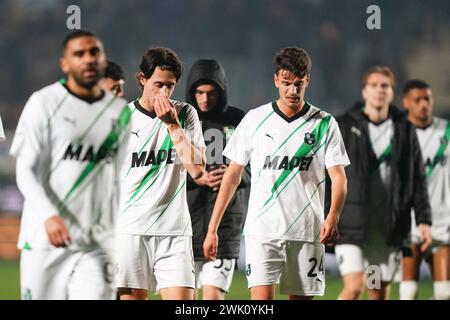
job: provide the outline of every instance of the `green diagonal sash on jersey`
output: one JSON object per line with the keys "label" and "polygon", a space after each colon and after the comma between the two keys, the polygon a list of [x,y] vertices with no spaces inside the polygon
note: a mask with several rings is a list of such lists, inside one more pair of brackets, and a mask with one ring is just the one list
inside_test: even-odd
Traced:
{"label": "green diagonal sash on jersey", "polygon": [[[272,203],[269,205],[262,208],[260,209],[265,209],[255,218],[257,219],[264,214],[276,203],[275,201],[282,192],[297,175],[301,173],[300,172],[298,169],[284,185],[282,188],[275,193],[273,198],[272,199]],[[327,144],[328,140],[327,138],[323,143],[316,148],[316,150],[309,156],[314,156],[321,148]]]}
{"label": "green diagonal sash on jersey", "polygon": [[[330,126],[331,118],[330,114],[323,119],[319,123],[311,133],[317,137],[317,143],[325,137],[328,130]],[[275,182],[271,190],[271,196],[267,199],[262,208],[264,208],[273,198],[278,188],[292,172],[291,165],[294,158],[292,158],[287,169],[283,170],[283,171]],[[304,157],[310,152],[311,152],[314,147],[305,143],[303,143],[295,153],[293,157]]]}
{"label": "green diagonal sash on jersey", "polygon": [[[150,179],[157,173],[161,166],[160,164],[154,164],[150,169],[143,179],[141,181],[139,185],[128,201],[128,203],[132,201],[136,196],[145,186]],[[167,134],[159,150],[164,150],[168,153],[173,144],[169,134]]]}
{"label": "green diagonal sash on jersey", "polygon": [[104,150],[107,155],[109,151],[113,151],[117,146],[121,137],[123,136],[124,130],[127,126],[130,120],[131,116],[131,112],[127,105],[126,105],[120,114],[116,125],[114,125],[112,129],[107,136],[101,145],[98,152],[93,156],[93,158],[87,165],[63,199],[59,206],[60,207],[66,203],[72,194],[83,182],[93,171],[99,163],[101,159],[99,155],[100,150]]}
{"label": "green diagonal sash on jersey", "polygon": [[377,167],[378,169],[381,164],[383,162],[389,157],[392,155],[392,143],[390,143],[385,149],[381,155],[377,160]]}
{"label": "green diagonal sash on jersey", "polygon": [[[283,145],[285,145],[290,138],[300,129],[314,117],[320,112],[320,110],[316,112],[309,117],[294,130],[289,135],[279,146],[272,154],[270,158],[270,160],[271,162],[274,155],[275,155],[277,151],[281,149]],[[262,168],[258,173],[258,180],[261,175]]]}
{"label": "green diagonal sash on jersey", "polygon": [[[160,175],[156,175],[161,168],[161,164],[155,164],[151,166],[149,171],[141,181],[139,185],[134,192],[130,198],[127,202],[127,206],[120,214],[124,213],[138,200],[142,197],[153,184]],[[165,150],[169,156],[170,149],[174,146],[169,133],[168,132],[161,146],[160,150]],[[178,116],[183,130],[186,126],[187,107],[184,107],[180,112]],[[144,189],[147,184],[154,175],[155,179],[144,191]],[[143,191],[140,197],[138,198],[132,203],[133,199],[142,191]],[[163,168],[167,167],[165,165]]]}
{"label": "green diagonal sash on jersey", "polygon": [[442,140],[438,150],[435,156],[430,164],[426,166],[426,177],[430,177],[436,165],[441,161],[444,156],[444,154],[449,143],[450,135],[450,123],[448,123],[448,124],[445,131],[444,136]]}
{"label": "green diagonal sash on jersey", "polygon": [[[161,121],[160,121],[154,130],[150,135],[149,137],[142,146],[138,152],[139,155],[145,147],[155,134],[160,128],[163,122]],[[130,172],[132,168],[132,166],[131,165],[127,172],[125,176],[125,178],[127,177]]]}
{"label": "green diagonal sash on jersey", "polygon": [[[83,142],[82,141],[94,126],[102,115],[115,100],[118,97],[114,96],[105,106],[97,115],[92,122],[88,127],[84,133],[75,141],[75,145],[79,145]],[[62,160],[62,158],[61,157],[49,171],[48,176],[49,178],[51,174],[55,169],[56,169]],[[52,116],[53,117],[59,109],[60,106],[62,105],[69,93],[67,93],[57,109]],[[127,105],[127,109],[129,109],[128,107]]]}
{"label": "green diagonal sash on jersey", "polygon": [[183,181],[183,182],[180,187],[176,190],[174,194],[166,206],[156,218],[152,224],[145,230],[143,234],[145,235],[153,226],[161,217],[166,211],[176,197],[180,192],[185,185],[186,181]]}

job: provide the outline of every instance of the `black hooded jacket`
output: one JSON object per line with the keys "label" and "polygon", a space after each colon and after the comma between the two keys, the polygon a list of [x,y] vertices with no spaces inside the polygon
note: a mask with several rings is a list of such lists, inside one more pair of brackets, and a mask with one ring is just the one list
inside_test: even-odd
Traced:
{"label": "black hooded jacket", "polygon": [[[391,169],[391,189],[389,203],[390,208],[388,230],[385,240],[388,245],[399,246],[408,245],[411,223],[411,207],[415,210],[416,224],[422,223],[431,225],[431,215],[423,163],[420,148],[414,127],[407,119],[407,114],[394,106],[389,106],[389,113],[394,125],[394,132],[392,144]],[[376,157],[371,146],[368,128],[368,120],[361,110],[363,103],[357,103],[353,108],[343,115],[336,118],[344,141],[351,165],[345,168],[348,184],[347,195],[338,226],[339,233],[338,244],[349,244],[363,245],[366,239],[368,227],[367,209],[369,186],[369,178],[376,162]],[[330,200],[330,186],[327,182],[326,208],[329,208]]]}
{"label": "black hooded jacket", "polygon": [[[192,67],[189,73],[186,88],[186,101],[195,107],[198,113],[202,126],[203,133],[209,129],[219,130],[222,134],[224,147],[226,141],[245,115],[244,111],[228,105],[227,98],[227,79],[223,68],[216,60],[203,59],[197,61]],[[242,227],[244,219],[245,189],[250,183],[250,174],[247,167],[243,173],[242,180],[223,217],[218,232],[219,239],[218,258],[238,258]],[[207,186],[198,186],[188,177],[187,197],[193,228],[193,248],[195,260],[204,260],[202,245],[207,233],[208,226],[216,199],[218,194]],[[219,91],[219,103],[208,112],[200,112],[195,97],[195,89],[202,84],[214,84]],[[216,164],[226,163],[224,156],[219,156],[219,161],[212,159],[207,159],[207,171]],[[214,140],[205,135],[205,142],[208,147]],[[211,154],[207,148],[207,155]]]}

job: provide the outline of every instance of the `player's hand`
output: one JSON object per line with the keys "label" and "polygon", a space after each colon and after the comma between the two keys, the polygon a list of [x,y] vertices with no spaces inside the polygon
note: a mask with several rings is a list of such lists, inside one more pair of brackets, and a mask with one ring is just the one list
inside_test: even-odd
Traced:
{"label": "player's hand", "polygon": [[209,172],[205,171],[201,178],[195,180],[195,184],[202,186],[206,186],[210,187],[213,191],[218,191],[227,167],[226,165],[222,165],[218,168],[214,169],[210,171]]}
{"label": "player's hand", "polygon": [[210,178],[209,185],[211,187],[213,191],[218,191],[227,167],[226,165],[222,165],[218,168],[213,170],[212,169],[209,173]]}
{"label": "player's hand", "polygon": [[63,219],[59,216],[54,216],[49,218],[45,222],[45,229],[47,233],[49,241],[53,246],[58,247],[68,247],[71,243],[71,237],[65,224]]}
{"label": "player's hand", "polygon": [[320,242],[323,244],[333,242],[337,239],[338,235],[338,230],[337,225],[338,221],[331,216],[333,215],[328,215],[328,217],[327,217],[322,225],[320,233]]}
{"label": "player's hand", "polygon": [[422,241],[422,245],[421,243],[420,248],[421,252],[423,252],[427,251],[430,247],[432,242],[432,238],[431,229],[429,225],[425,224],[419,224],[418,227],[419,235]]}
{"label": "player's hand", "polygon": [[218,236],[216,232],[208,232],[204,241],[203,246],[204,255],[208,260],[212,260],[212,261],[216,260],[218,244]]}
{"label": "player's hand", "polygon": [[167,95],[162,91],[161,91],[156,95],[154,103],[154,109],[156,114],[158,118],[166,124],[178,124],[179,126],[178,116],[175,108],[170,102]]}

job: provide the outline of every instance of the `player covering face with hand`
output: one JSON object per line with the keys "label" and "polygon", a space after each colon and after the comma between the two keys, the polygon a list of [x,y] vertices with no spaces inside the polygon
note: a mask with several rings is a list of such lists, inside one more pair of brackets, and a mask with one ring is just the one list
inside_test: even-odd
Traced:
{"label": "player covering face with hand", "polygon": [[205,146],[199,121],[195,109],[187,103],[170,99],[181,74],[181,64],[176,54],[168,48],[157,47],[149,49],[144,53],[137,78],[142,89],[142,96],[129,104],[132,114],[129,143],[127,147],[127,157],[122,168],[121,197],[117,233],[117,279],[116,284],[119,289],[120,299],[147,299],[148,290],[161,293],[163,299],[194,299],[195,280],[194,265],[192,249],[192,230],[190,216],[186,199],[186,185],[187,173],[195,180],[201,178],[204,172],[205,160],[204,152]]}

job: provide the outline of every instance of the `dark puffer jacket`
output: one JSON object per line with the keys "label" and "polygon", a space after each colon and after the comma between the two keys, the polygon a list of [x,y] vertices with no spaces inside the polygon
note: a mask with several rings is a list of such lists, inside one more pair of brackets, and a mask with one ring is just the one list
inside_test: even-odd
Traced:
{"label": "dark puffer jacket", "polygon": [[[222,132],[223,142],[223,147],[234,130],[245,115],[244,111],[228,105],[227,98],[227,80],[223,67],[215,60],[204,59],[196,61],[189,72],[186,89],[186,101],[196,108],[202,125],[203,134],[208,130],[214,129]],[[218,231],[219,241],[218,258],[238,258],[242,227],[244,219],[244,210],[246,198],[244,188],[250,185],[250,171],[248,167],[243,172],[242,180],[224,215]],[[193,230],[193,247],[195,260],[204,260],[202,245],[205,238],[215,202],[218,193],[206,186],[198,186],[188,177],[187,196]],[[200,112],[195,97],[195,89],[202,84],[214,84],[219,91],[219,102],[210,112]],[[217,157],[207,159],[207,171],[217,164],[226,163],[224,157],[220,156],[217,162]],[[208,148],[213,146],[214,139],[210,139],[210,135],[205,134],[205,142]],[[207,149],[206,155],[212,154],[211,150]]]}
{"label": "dark puffer jacket", "polygon": [[[388,205],[390,209],[389,213],[388,232],[384,240],[388,245],[397,246],[408,245],[411,222],[411,207],[415,210],[416,223],[431,224],[431,213],[422,158],[420,148],[414,126],[407,120],[407,114],[394,106],[390,106],[389,114],[394,124],[394,132],[392,144],[391,169],[391,191]],[[339,233],[338,244],[349,244],[364,245],[369,227],[367,213],[369,178],[376,164],[376,157],[372,149],[368,129],[368,121],[361,109],[364,104],[358,103],[348,112],[336,118],[344,141],[351,165],[345,168],[348,182],[348,188],[346,200],[338,226]],[[330,184],[328,179],[327,184],[326,203],[325,208],[329,208],[330,202]]]}

